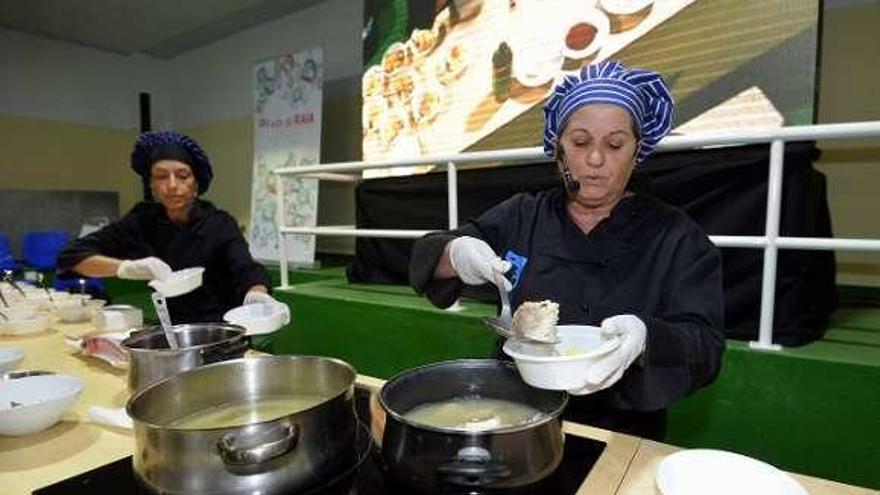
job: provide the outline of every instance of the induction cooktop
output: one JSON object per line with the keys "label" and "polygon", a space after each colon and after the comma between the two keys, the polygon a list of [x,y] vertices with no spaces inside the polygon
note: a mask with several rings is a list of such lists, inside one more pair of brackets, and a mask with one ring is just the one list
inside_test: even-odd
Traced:
{"label": "induction cooktop", "polygon": [[[413,492],[411,490],[391,486],[384,476],[381,457],[365,425],[369,424],[369,393],[368,389],[356,388],[356,407],[361,426],[358,430],[354,459],[347,468],[305,491],[300,491],[299,495],[382,495]],[[432,493],[493,494],[541,494],[568,495],[576,493],[606,446],[604,442],[566,434],[562,461],[553,473],[537,484],[515,491],[439,488]],[[130,456],[34,491],[34,495],[51,495],[91,493],[124,494],[148,494],[136,480],[132,465],[132,457]]]}

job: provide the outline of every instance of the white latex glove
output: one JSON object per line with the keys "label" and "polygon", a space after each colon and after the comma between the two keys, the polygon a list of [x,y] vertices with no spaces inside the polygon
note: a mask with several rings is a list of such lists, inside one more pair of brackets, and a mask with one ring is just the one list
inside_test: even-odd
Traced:
{"label": "white latex glove", "polygon": [[644,323],[637,316],[626,314],[613,316],[602,321],[601,325],[603,338],[611,339],[617,337],[621,339],[621,344],[614,350],[603,356],[587,370],[586,384],[583,388],[568,390],[572,395],[582,395],[592,393],[609,387],[616,383],[623,375],[626,370],[638,357],[645,350],[647,329]]}
{"label": "white latex glove", "polygon": [[253,290],[246,293],[243,302],[244,305],[265,303],[263,304],[273,304],[282,307],[285,315],[284,324],[288,324],[290,321],[290,311],[287,304],[279,302],[267,293],[261,291]]}
{"label": "white latex glove", "polygon": [[463,282],[469,285],[479,285],[489,282],[497,284],[501,280],[505,285],[505,289],[509,291],[512,287],[509,281],[502,275],[512,268],[510,262],[500,259],[488,244],[482,240],[467,236],[463,236],[452,240],[449,245],[449,254],[451,265]]}
{"label": "white latex glove", "polygon": [[122,279],[137,280],[165,280],[171,276],[172,270],[168,264],[156,257],[148,257],[134,260],[123,260],[119,265],[117,269],[117,277]]}

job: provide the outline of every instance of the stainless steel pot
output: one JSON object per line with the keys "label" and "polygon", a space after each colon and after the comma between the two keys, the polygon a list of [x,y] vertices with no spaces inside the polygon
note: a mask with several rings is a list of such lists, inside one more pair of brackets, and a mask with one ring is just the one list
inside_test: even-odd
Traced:
{"label": "stainless steel pot", "polygon": [[[390,480],[398,489],[426,493],[475,489],[501,489],[522,488],[538,482],[553,472],[562,459],[564,436],[561,426],[561,415],[569,399],[565,392],[542,390],[530,387],[522,381],[513,363],[491,360],[472,359],[442,362],[421,367],[403,373],[389,380],[381,390],[379,400],[387,415],[382,442],[382,455]],[[506,400],[531,406],[543,413],[539,418],[521,425],[474,432],[426,426],[407,419],[404,414],[419,405],[473,395]]]}
{"label": "stainless steel pot", "polygon": [[[329,358],[300,356],[269,356],[259,358],[239,359],[205,366],[170,377],[144,389],[129,400],[126,411],[133,418],[136,447],[133,458],[134,472],[139,482],[152,492],[175,494],[290,493],[307,488],[351,463],[354,457],[354,441],[357,422],[354,410],[354,383],[357,373],[345,362]],[[225,428],[205,429],[185,429],[168,427],[174,421],[199,411],[225,404],[298,394],[322,394],[328,399],[312,408],[269,421]]]}
{"label": "stainless steel pot", "polygon": [[204,365],[231,359],[241,358],[248,347],[245,328],[237,325],[222,323],[179,324],[172,327],[179,345],[178,349],[170,349],[162,328],[158,326],[147,327],[134,333],[120,344],[128,351],[129,359],[128,388],[132,393],[150,384],[175,374]]}

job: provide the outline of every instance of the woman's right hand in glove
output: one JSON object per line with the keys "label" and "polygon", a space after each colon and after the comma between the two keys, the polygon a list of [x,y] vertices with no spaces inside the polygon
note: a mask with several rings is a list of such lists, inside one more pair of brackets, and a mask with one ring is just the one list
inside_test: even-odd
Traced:
{"label": "woman's right hand in glove", "polygon": [[505,284],[505,289],[510,290],[512,284],[503,276],[511,267],[510,262],[500,259],[486,242],[473,237],[463,236],[449,242],[449,257],[452,267],[462,281],[469,285],[479,285],[489,282],[496,284],[500,281]]}
{"label": "woman's right hand in glove", "polygon": [[146,257],[133,260],[122,260],[117,269],[116,274],[118,278],[133,280],[164,280],[170,277],[172,270],[168,264],[156,257]]}

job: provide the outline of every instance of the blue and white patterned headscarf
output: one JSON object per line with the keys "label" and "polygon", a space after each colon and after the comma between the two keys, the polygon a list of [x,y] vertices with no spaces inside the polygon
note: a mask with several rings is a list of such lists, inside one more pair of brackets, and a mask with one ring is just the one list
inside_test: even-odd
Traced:
{"label": "blue and white patterned headscarf", "polygon": [[198,194],[203,194],[208,188],[213,177],[212,167],[206,154],[196,141],[181,133],[174,131],[155,131],[144,133],[138,136],[131,154],[131,168],[141,176],[145,186],[145,196],[151,197],[148,185],[150,180],[151,167],[155,162],[168,159],[175,160],[188,164],[193,171],[198,185]]}
{"label": "blue and white patterned headscarf", "polygon": [[566,76],[554,89],[544,108],[545,120],[543,146],[545,153],[551,157],[555,156],[555,146],[570,117],[580,108],[589,104],[604,103],[617,105],[627,110],[631,116],[639,133],[639,147],[635,163],[640,163],[653,151],[657,144],[671,129],[674,110],[674,104],[669,91],[661,76],[655,72],[642,69],[629,69],[617,61],[607,60],[584,68],[578,74]]}

